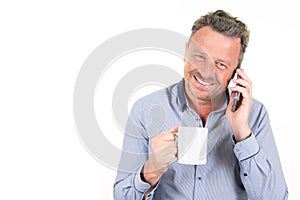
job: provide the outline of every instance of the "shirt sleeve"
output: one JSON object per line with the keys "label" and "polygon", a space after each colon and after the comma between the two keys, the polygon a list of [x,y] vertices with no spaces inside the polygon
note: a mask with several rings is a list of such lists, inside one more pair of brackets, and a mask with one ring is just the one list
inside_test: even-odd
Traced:
{"label": "shirt sleeve", "polygon": [[253,132],[249,138],[235,144],[233,150],[239,162],[240,170],[240,177],[250,200],[270,199],[283,200],[288,199],[288,191],[281,165],[270,124],[268,114],[264,107],[260,111],[255,126],[252,127]]}
{"label": "shirt sleeve", "polygon": [[[150,146],[148,137],[145,130],[144,126],[142,109],[143,107],[138,101],[133,107],[127,122],[123,143],[122,153],[118,169],[116,180],[114,186],[114,200],[143,200],[145,193],[150,189],[151,185],[145,182],[141,179],[141,171],[144,164],[148,159]],[[149,194],[148,192],[146,199],[152,199],[156,186]]]}

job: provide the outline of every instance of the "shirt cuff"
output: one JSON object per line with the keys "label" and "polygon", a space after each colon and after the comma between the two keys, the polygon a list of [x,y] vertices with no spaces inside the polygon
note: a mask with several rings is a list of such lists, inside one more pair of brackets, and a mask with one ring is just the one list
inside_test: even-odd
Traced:
{"label": "shirt cuff", "polygon": [[250,134],[252,135],[248,138],[242,141],[236,143],[234,146],[233,150],[236,156],[239,161],[242,161],[253,156],[258,153],[259,149],[259,146],[253,133]]}
{"label": "shirt cuff", "polygon": [[[145,182],[141,179],[141,173],[136,173],[135,172],[134,179],[134,185],[135,189],[144,194],[151,188],[151,185],[149,183]],[[151,199],[159,183],[159,181],[155,186],[151,191],[151,192],[148,193],[146,199]],[[138,171],[140,172],[143,168],[143,167]]]}
{"label": "shirt cuff", "polygon": [[137,172],[136,174],[135,172],[134,179],[134,186],[139,192],[144,193],[151,187],[149,183],[145,182],[141,179],[141,174]]}

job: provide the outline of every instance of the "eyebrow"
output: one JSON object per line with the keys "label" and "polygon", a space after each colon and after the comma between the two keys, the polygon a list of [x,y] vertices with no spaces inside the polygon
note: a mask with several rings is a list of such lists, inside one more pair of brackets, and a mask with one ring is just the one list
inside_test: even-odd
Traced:
{"label": "eyebrow", "polygon": [[193,49],[193,53],[199,53],[208,57],[209,57],[207,53],[204,51],[197,49]]}

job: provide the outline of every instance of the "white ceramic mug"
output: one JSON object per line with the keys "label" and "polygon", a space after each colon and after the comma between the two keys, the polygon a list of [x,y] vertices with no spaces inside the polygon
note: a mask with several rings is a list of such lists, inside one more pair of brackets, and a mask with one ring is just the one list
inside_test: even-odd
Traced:
{"label": "white ceramic mug", "polygon": [[197,165],[201,165],[206,164],[207,150],[208,129],[207,128],[197,127],[179,127],[178,134],[177,132],[178,150],[178,163],[184,164]]}

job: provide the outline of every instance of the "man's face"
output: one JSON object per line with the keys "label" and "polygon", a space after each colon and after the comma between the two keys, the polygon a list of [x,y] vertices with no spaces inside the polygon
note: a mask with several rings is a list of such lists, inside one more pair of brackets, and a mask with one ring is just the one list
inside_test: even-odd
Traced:
{"label": "man's face", "polygon": [[186,45],[186,49],[184,73],[185,83],[185,90],[188,97],[191,100],[196,98],[199,101],[211,101],[218,96],[223,95],[238,64],[240,49],[240,38],[226,37],[207,26],[202,28],[201,28],[191,37],[191,41]]}

